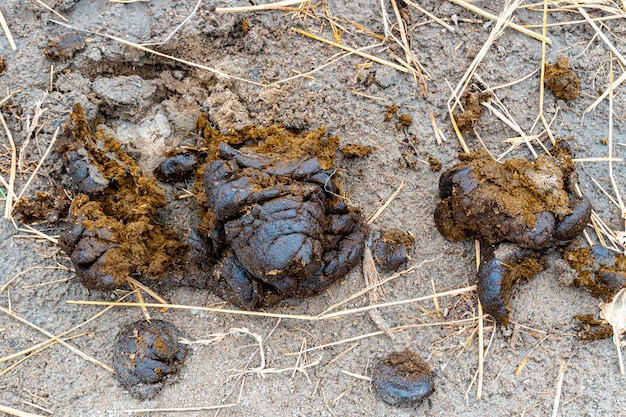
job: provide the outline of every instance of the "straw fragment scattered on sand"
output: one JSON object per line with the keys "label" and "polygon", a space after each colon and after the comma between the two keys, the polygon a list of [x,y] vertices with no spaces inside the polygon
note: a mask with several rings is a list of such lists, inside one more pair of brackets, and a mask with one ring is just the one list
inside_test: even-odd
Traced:
{"label": "straw fragment scattered on sand", "polygon": [[16,51],[17,47],[14,40],[8,25],[3,14],[2,10],[0,8],[0,24],[2,27],[9,43],[13,51]]}

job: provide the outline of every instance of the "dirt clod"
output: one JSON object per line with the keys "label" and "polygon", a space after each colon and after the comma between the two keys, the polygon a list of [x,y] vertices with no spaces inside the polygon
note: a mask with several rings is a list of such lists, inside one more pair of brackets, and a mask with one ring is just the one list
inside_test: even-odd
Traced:
{"label": "dirt clod", "polygon": [[114,348],[113,365],[115,376],[122,386],[127,389],[132,396],[142,400],[150,398],[157,394],[164,385],[174,382],[175,378],[183,364],[188,353],[187,345],[180,344],[181,334],[173,325],[161,320],[142,320],[130,324],[117,335]]}
{"label": "dirt clod", "polygon": [[400,115],[398,119],[400,124],[405,127],[407,127],[411,126],[413,122],[412,117],[408,114],[404,113]]}
{"label": "dirt clod", "polygon": [[416,405],[420,403],[435,391],[434,384],[434,374],[429,365],[420,356],[408,349],[403,350],[405,351],[391,353],[374,368],[372,374],[372,382],[376,391],[383,401],[391,405],[405,406]]}
{"label": "dirt clod", "polygon": [[73,32],[56,37],[50,40],[47,46],[43,51],[43,54],[50,60],[56,61],[65,60],[72,57],[75,53],[85,47],[86,44],[83,35],[77,32]]}
{"label": "dirt clod", "polygon": [[569,61],[566,57],[562,56],[557,59],[555,65],[553,65],[546,63],[545,70],[545,74],[544,78],[546,87],[553,92],[556,98],[564,100],[569,100],[576,99],[579,95],[579,80],[575,73],[569,69]]}
{"label": "dirt clod", "polygon": [[383,233],[376,246],[374,255],[377,262],[383,267],[389,269],[397,269],[409,259],[408,253],[415,242],[415,237],[409,233],[399,229],[391,229]]}

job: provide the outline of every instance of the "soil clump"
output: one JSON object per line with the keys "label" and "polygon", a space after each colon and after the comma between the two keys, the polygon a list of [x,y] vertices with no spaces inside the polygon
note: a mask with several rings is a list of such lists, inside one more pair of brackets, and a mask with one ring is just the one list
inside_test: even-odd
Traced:
{"label": "soil clump", "polygon": [[26,224],[33,224],[43,222],[54,224],[65,219],[68,214],[71,202],[67,193],[61,187],[54,187],[51,192],[46,192],[36,191],[33,197],[21,197],[17,202],[13,209],[20,215],[20,220]]}
{"label": "soil clump", "polygon": [[567,251],[564,255],[564,258],[577,273],[577,277],[572,284],[576,287],[584,287],[588,289],[594,297],[599,297],[609,303],[615,294],[621,289],[626,287],[626,256],[621,254],[616,254],[606,247],[599,245],[595,245],[590,248],[578,248]]}
{"label": "soil clump", "polygon": [[369,155],[372,151],[371,147],[363,145],[355,144],[347,144],[341,148],[342,154],[347,158],[356,158],[363,157]]}

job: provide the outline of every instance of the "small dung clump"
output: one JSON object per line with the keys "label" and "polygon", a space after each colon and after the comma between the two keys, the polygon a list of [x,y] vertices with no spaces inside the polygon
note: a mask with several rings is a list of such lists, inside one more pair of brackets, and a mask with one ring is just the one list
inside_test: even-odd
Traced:
{"label": "small dung clump", "polygon": [[509,321],[509,313],[510,309],[508,303],[512,287],[515,284],[529,280],[545,268],[545,259],[543,255],[531,250],[522,248],[510,243],[503,243],[495,248],[490,246],[483,250],[478,274],[477,293],[485,312],[491,315],[499,324],[506,326]]}
{"label": "small dung clump", "polygon": [[114,348],[113,365],[116,378],[120,383],[133,397],[143,400],[151,398],[159,392],[162,387],[174,381],[188,354],[188,347],[180,343],[181,334],[173,325],[161,320],[142,320],[130,324],[117,335]]}
{"label": "small dung clump", "polygon": [[20,220],[26,224],[30,224],[44,222],[55,224],[65,219],[68,213],[71,202],[68,195],[65,190],[59,187],[55,187],[49,192],[36,191],[33,197],[20,197],[13,209],[20,215]]}
{"label": "small dung clump", "polygon": [[435,391],[434,382],[434,373],[428,364],[418,355],[407,348],[404,351],[391,353],[379,363],[375,367],[372,372],[372,382],[376,391],[383,401],[391,405],[406,406],[417,405],[429,396]]}
{"label": "small dung clump", "polygon": [[626,287],[626,255],[618,254],[603,246],[599,245],[595,245],[590,248],[577,248],[565,252],[564,258],[577,273],[577,277],[572,284],[576,287],[584,287],[588,289],[594,297],[600,297],[610,302],[614,295],[621,289]]}
{"label": "small dung clump", "polygon": [[155,168],[153,172],[155,176],[159,181],[171,183],[178,182],[191,177],[198,163],[196,157],[193,155],[175,155],[166,159]]}
{"label": "small dung clump", "polygon": [[465,105],[463,111],[455,116],[456,123],[459,129],[463,132],[471,132],[477,124],[483,113],[484,108],[481,104],[481,102],[486,102],[494,95],[490,92],[477,93],[468,91],[463,97]]}
{"label": "small dung clump", "polygon": [[561,244],[566,243],[582,233],[591,216],[591,204],[586,197],[580,199],[574,194],[575,173],[567,142],[559,141],[553,150],[553,156],[541,156],[532,161],[521,158],[498,163],[484,150],[460,156],[461,162],[441,174],[439,186],[441,200],[435,211],[435,220],[438,230],[449,240],[477,239],[489,246],[505,241],[516,243],[525,248],[540,250],[552,243]]}
{"label": "small dung clump", "polygon": [[372,151],[371,147],[363,145],[357,144],[347,144],[340,149],[343,155],[347,158],[358,158],[363,157],[369,155]]}
{"label": "small dung clump", "polygon": [[395,118],[399,108],[396,103],[391,103],[387,108],[384,115],[384,120],[385,122],[389,122]]}
{"label": "small dung clump", "polygon": [[71,33],[68,33],[54,38],[50,40],[47,46],[43,51],[43,53],[49,60],[58,61],[67,59],[73,56],[78,51],[85,47],[86,43],[82,34],[78,32]]}
{"label": "small dung clump", "polygon": [[76,104],[59,142],[58,151],[64,155],[67,170],[78,192],[72,201],[69,212],[67,229],[62,232],[58,243],[74,265],[77,277],[86,288],[104,291],[111,291],[125,284],[128,276],[138,273],[152,279],[161,279],[174,262],[182,256],[183,245],[171,227],[158,224],[155,219],[157,209],[166,205],[165,193],[152,179],[146,177],[135,162],[122,150],[119,143],[113,138],[103,135],[100,130],[93,134],[80,105]]}
{"label": "small dung clump", "polygon": [[555,97],[564,100],[569,100],[576,99],[579,95],[579,80],[575,73],[569,69],[569,60],[564,56],[557,58],[555,65],[551,65],[546,62],[544,80],[546,88],[553,92]]}
{"label": "small dung clump", "polygon": [[384,268],[393,270],[398,268],[409,259],[408,253],[414,244],[415,242],[415,237],[409,233],[399,229],[391,229],[383,233],[376,245],[374,255],[376,262]]}

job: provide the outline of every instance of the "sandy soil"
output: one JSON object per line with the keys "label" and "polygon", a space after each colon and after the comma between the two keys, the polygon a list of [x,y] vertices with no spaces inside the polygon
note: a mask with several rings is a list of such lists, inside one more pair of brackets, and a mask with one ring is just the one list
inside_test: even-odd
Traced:
{"label": "sandy soil", "polygon": [[[452,33],[413,8],[405,9],[414,54],[431,77],[424,85],[407,74],[352,54],[309,75],[284,82],[277,81],[312,70],[337,57],[338,50],[293,32],[292,27],[333,38],[321,5],[305,14],[278,10],[241,14],[216,14],[215,8],[226,2],[205,0],[192,18],[158,50],[265,86],[239,81],[150,54],[95,34],[86,34],[86,46],[64,61],[50,62],[41,52],[52,38],[72,31],[51,21],[60,19],[35,2],[6,0],[1,7],[18,47],[13,52],[4,36],[0,37],[0,57],[6,60],[5,74],[0,77],[0,96],[15,92],[0,108],[19,148],[25,146],[18,177],[18,191],[39,161],[55,129],[65,123],[74,102],[82,103],[89,118],[98,117],[147,171],[154,168],[168,148],[194,140],[193,124],[202,110],[219,129],[277,123],[296,129],[312,129],[323,125],[344,144],[363,144],[375,149],[369,157],[339,160],[343,182],[351,202],[368,215],[405,180],[407,185],[373,226],[372,237],[393,226],[410,232],[418,238],[407,267],[416,269],[385,284],[385,301],[410,299],[476,284],[474,242],[447,242],[437,231],[433,220],[439,174],[429,169],[428,154],[440,160],[445,168],[454,164],[461,149],[447,114],[446,102],[495,25],[451,2],[423,1],[420,5],[455,27]],[[575,314],[597,312],[597,301],[585,291],[562,285],[564,269],[558,251],[547,251],[548,267],[533,280],[512,290],[512,323],[504,329],[485,321],[484,345],[487,349],[481,400],[477,400],[477,321],[443,326],[439,323],[477,317],[477,302],[474,293],[398,305],[380,311],[391,327],[432,323],[395,332],[395,341],[382,334],[350,342],[344,340],[378,331],[366,312],[323,322],[211,313],[199,309],[151,311],[152,316],[173,322],[189,340],[208,340],[215,334],[230,334],[209,345],[194,345],[178,382],[164,388],[155,398],[141,402],[130,397],[108,371],[58,344],[30,356],[18,365],[14,359],[0,364],[0,405],[42,415],[73,416],[127,415],[131,409],[229,406],[218,411],[188,410],[182,415],[285,416],[439,415],[546,416],[554,409],[560,370],[564,370],[558,416],[626,416],[625,380],[619,373],[615,348],[610,340],[578,341]],[[9,220],[0,221],[0,306],[56,335],[85,321],[104,307],[68,304],[69,300],[111,301],[116,295],[86,291],[66,268],[72,266],[55,245],[16,229]],[[581,120],[584,110],[608,84],[610,51],[588,23],[549,26],[548,62],[564,54],[580,79],[581,96],[567,103],[546,92],[545,113],[555,137],[573,137],[577,157],[607,157],[608,100]],[[191,13],[196,1],[154,0],[124,5],[103,0],[54,0],[51,5],[77,27],[113,35],[132,42],[161,42]],[[380,401],[369,382],[348,373],[368,376],[373,361],[406,347],[422,354],[436,373],[436,392],[417,408],[395,408]],[[542,43],[508,28],[488,51],[477,72],[490,88],[516,81],[540,68]],[[105,364],[111,364],[113,339],[124,324],[143,318],[139,308],[115,308],[76,331],[70,344]],[[344,44],[356,48],[379,42],[351,21],[380,35],[385,32],[378,2],[327,2],[328,16],[338,23]],[[539,73],[496,93],[525,132],[529,132],[539,113]],[[593,184],[592,177],[609,189],[607,162],[578,163],[581,190],[591,198],[595,209],[613,230],[624,230],[619,211]],[[275,313],[315,315],[364,287],[362,275],[358,268],[324,294],[301,302],[289,301],[269,310]],[[3,312],[0,316],[0,356],[10,355],[47,339],[42,334]],[[496,156],[507,149],[504,139],[518,135],[493,115],[486,113],[475,128],[486,147]],[[174,195],[192,184],[165,186],[171,203],[161,217],[183,231],[193,222],[193,199],[174,200]],[[61,157],[52,152],[28,192],[49,189],[54,182],[70,188],[69,180],[62,175]],[[626,102],[622,87],[615,90],[613,127],[614,157],[624,157]],[[194,306],[219,306],[220,299],[205,291],[180,289],[161,292],[169,302]],[[605,31],[618,50],[626,50],[626,20],[607,20]],[[413,125],[397,130],[395,120],[384,122],[385,109],[393,103],[412,117]],[[29,117],[42,99],[45,111],[29,144],[24,144]],[[521,8],[513,14],[517,24],[541,25],[541,11]],[[395,42],[366,51],[387,60],[405,56]],[[1,176],[8,178],[10,155],[7,137],[2,133]],[[583,19],[579,13],[554,12],[548,15],[548,24]],[[505,2],[475,1],[476,5],[499,14]],[[302,348],[344,341],[299,357],[291,355]],[[626,171],[623,162],[614,164],[617,184],[626,185]],[[438,145],[430,120],[432,115],[448,140]],[[236,329],[245,329],[262,339],[265,363],[260,362],[257,338]],[[464,135],[472,151],[483,146],[474,134]],[[61,228],[44,224],[36,228],[56,237]],[[363,295],[347,305],[352,308],[369,304]],[[510,155],[532,157],[522,145]],[[175,412],[146,412],[151,415],[171,415]],[[385,11],[396,21],[390,4]],[[243,0],[230,5],[250,5]]]}

